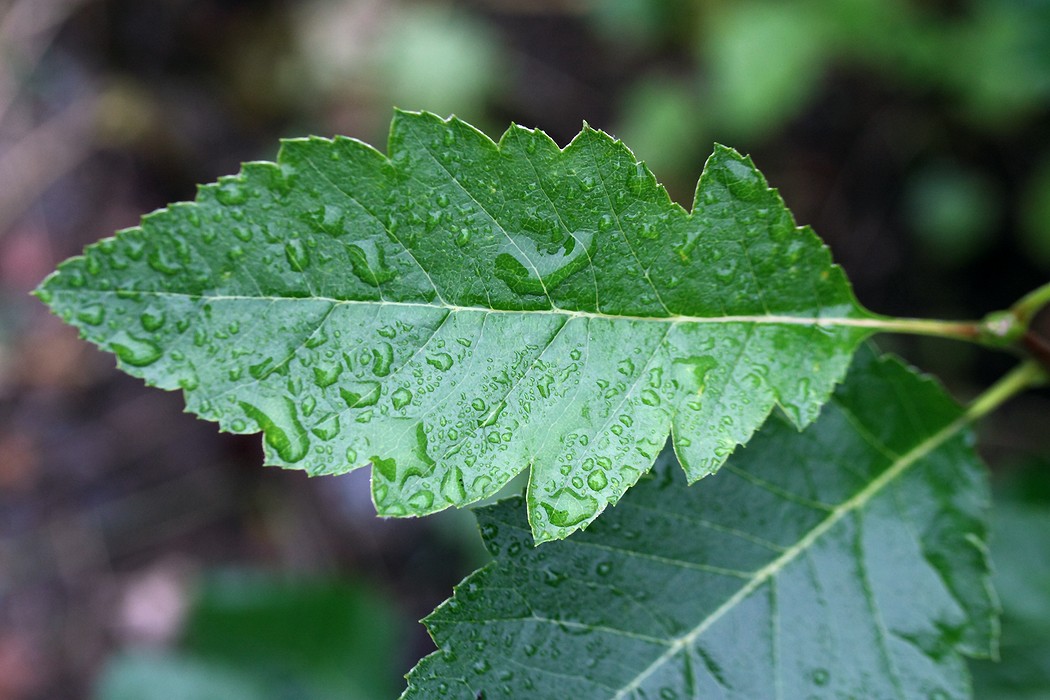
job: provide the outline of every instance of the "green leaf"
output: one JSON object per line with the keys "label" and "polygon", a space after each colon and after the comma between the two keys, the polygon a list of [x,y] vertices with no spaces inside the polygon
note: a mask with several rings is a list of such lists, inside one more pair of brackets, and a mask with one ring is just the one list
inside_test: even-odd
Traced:
{"label": "green leaf", "polygon": [[534,548],[517,498],[478,510],[478,522],[495,561],[460,583],[455,595],[424,620],[440,649],[412,670],[404,698],[741,698],[968,698],[969,682],[962,654],[986,656],[994,652],[995,612],[985,553],[987,482],[958,408],[936,383],[917,376],[897,362],[864,352],[817,422],[799,435],[784,420],[774,420],[702,488],[687,488],[668,451],[649,476],[583,534]]}
{"label": "green leaf", "polygon": [[100,700],[279,700],[293,697],[297,700],[364,700],[388,698],[395,692],[398,631],[401,623],[388,601],[362,585],[324,580],[281,580],[264,574],[244,572],[210,573],[192,608],[185,636],[178,651],[167,653],[136,651],[124,652],[111,659],[101,676],[94,696]]}
{"label": "green leaf", "polygon": [[543,133],[512,126],[497,144],[459,120],[399,112],[392,125],[388,158],[355,139],[285,141],[276,163],[249,163],[240,174],[201,188],[196,203],[175,204],[62,264],[36,293],[89,340],[117,355],[119,367],[163,389],[183,388],[189,410],[233,433],[264,431],[267,464],[303,468],[312,474],[339,473],[372,462],[374,502],[382,515],[420,515],[492,496],[516,474],[531,466],[528,507],[537,540],[561,538],[590,522],[650,468],[670,432],[689,481],[713,473],[779,403],[799,427],[810,422],[845,371],[856,344],[873,330],[874,318],[857,304],[843,274],[811,230],[797,228],[789,211],[748,159],[727,148],[717,147],[700,178],[692,214],[673,203],[651,174],[620,142],[587,127],[563,151]]}

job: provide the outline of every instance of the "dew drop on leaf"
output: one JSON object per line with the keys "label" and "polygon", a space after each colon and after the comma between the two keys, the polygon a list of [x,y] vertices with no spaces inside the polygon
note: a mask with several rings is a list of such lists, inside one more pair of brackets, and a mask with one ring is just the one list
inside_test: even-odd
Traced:
{"label": "dew drop on leaf", "polygon": [[362,408],[372,406],[378,403],[381,393],[381,387],[379,382],[354,382],[344,387],[340,388],[339,393],[349,408]]}
{"label": "dew drop on leaf", "polygon": [[325,388],[330,386],[338,380],[343,371],[343,365],[339,364],[324,366],[318,366],[313,368],[314,384],[320,388]]}
{"label": "dew drop on leaf", "polygon": [[566,487],[557,491],[549,501],[540,503],[546,511],[551,524],[560,527],[570,527],[581,523],[594,515],[598,507],[598,501],[593,497],[580,494],[570,488]]}
{"label": "dew drop on leaf", "polygon": [[441,494],[448,500],[453,503],[462,502],[466,497],[466,492],[464,487],[462,470],[457,466],[454,466],[448,470],[442,479],[441,484]]}
{"label": "dew drop on leaf", "polygon": [[77,313],[76,318],[80,321],[88,325],[97,326],[101,324],[105,317],[105,310],[101,304],[93,304],[83,308]]}
{"label": "dew drop on leaf", "polygon": [[439,353],[427,357],[427,363],[436,368],[442,371],[447,371],[453,366],[453,358],[447,353]]}
{"label": "dew drop on leaf", "polygon": [[144,330],[152,333],[161,329],[165,325],[166,317],[163,311],[145,311],[140,316],[140,322]]}
{"label": "dew drop on leaf", "polygon": [[410,404],[413,398],[412,392],[407,389],[400,387],[393,392],[391,396],[391,401],[395,410],[400,410]]}
{"label": "dew drop on leaf", "polygon": [[431,507],[434,501],[434,494],[430,491],[425,489],[417,492],[408,498],[408,503],[411,508],[418,512],[425,511]]}
{"label": "dew drop on leaf", "polygon": [[393,360],[393,348],[389,343],[383,342],[378,345],[372,350],[373,360],[373,371],[376,376],[384,377],[390,374],[391,367]]}
{"label": "dew drop on leaf", "polygon": [[143,367],[153,364],[162,356],[162,349],[153,342],[135,337],[125,331],[119,331],[109,343],[112,350],[122,362],[135,367]]}
{"label": "dew drop on leaf", "polygon": [[243,401],[238,403],[246,415],[255,421],[264,433],[266,443],[275,450],[281,459],[289,463],[299,462],[306,456],[309,446],[305,432],[298,419],[296,408],[292,401],[286,397],[268,402],[265,407],[254,405]]}
{"label": "dew drop on leaf", "polygon": [[288,242],[285,246],[285,255],[288,263],[293,270],[300,271],[304,271],[309,267],[311,262],[309,253],[301,239],[295,238]]}
{"label": "dew drop on leaf", "polygon": [[475,496],[486,493],[492,480],[489,476],[482,475],[475,478],[471,484],[470,490],[471,494]]}
{"label": "dew drop on leaf", "polygon": [[601,470],[592,470],[587,478],[587,483],[590,488],[595,491],[600,491],[607,485],[608,479],[605,473]]}
{"label": "dew drop on leaf", "polygon": [[228,180],[215,189],[216,199],[221,203],[228,206],[234,206],[242,204],[246,202],[248,198],[248,190],[235,180]]}
{"label": "dew drop on leaf", "polygon": [[311,432],[322,440],[326,441],[331,440],[339,434],[340,428],[340,424],[338,414],[331,414],[319,422],[312,428]]}

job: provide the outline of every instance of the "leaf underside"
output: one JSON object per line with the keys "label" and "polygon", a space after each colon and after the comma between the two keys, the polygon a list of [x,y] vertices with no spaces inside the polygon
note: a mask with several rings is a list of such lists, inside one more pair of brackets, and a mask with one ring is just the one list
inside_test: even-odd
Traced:
{"label": "leaf underside", "polygon": [[371,462],[373,500],[382,515],[420,515],[490,497],[522,470],[531,467],[527,506],[536,540],[559,539],[590,522],[649,469],[669,434],[690,482],[712,473],[780,405],[799,428],[810,422],[846,370],[853,349],[871,332],[845,278],[813,231],[800,227],[748,158],[718,146],[703,170],[691,214],[675,204],[625,146],[587,127],[563,151],[542,132],[512,126],[497,144],[460,120],[398,112],[390,130],[389,157],[354,139],[284,141],[276,163],[246,163],[240,174],[200,188],[196,202],[175,204],[62,264],[36,293],[93,343],[116,354],[120,368],[164,389],[183,388],[188,410],[235,433],[264,432],[267,464],[304,469],[311,474],[341,473]]}
{"label": "leaf underside", "polygon": [[585,533],[534,548],[517,498],[478,510],[476,515],[494,561],[459,584],[454,595],[424,621],[440,649],[412,670],[404,698],[631,698],[636,699],[969,698],[971,689],[962,655],[989,656],[995,648],[996,607],[990,592],[985,546],[988,493],[985,471],[973,452],[958,409],[937,385],[910,372],[894,359],[878,359],[866,350],[816,422],[801,434],[776,418],[702,488],[688,488],[668,452],[651,473]]}

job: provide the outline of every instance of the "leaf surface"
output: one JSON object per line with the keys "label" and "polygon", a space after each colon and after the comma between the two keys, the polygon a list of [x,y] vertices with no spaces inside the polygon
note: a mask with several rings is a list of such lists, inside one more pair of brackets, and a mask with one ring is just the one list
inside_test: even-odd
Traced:
{"label": "leaf surface", "polygon": [[460,120],[399,112],[391,127],[389,157],[351,138],[287,140],[274,163],[247,163],[240,174],[201,188],[195,203],[174,204],[63,264],[38,290],[40,297],[95,344],[116,354],[120,368],[164,389],[183,388],[189,410],[233,433],[265,432],[266,462],[324,475],[373,464],[373,500],[382,515],[420,515],[493,495],[516,474],[531,466],[528,507],[537,540],[564,537],[591,521],[650,468],[670,432],[689,481],[708,475],[780,405],[800,428],[810,422],[845,371],[855,345],[870,333],[872,316],[857,304],[844,276],[812,231],[801,228],[749,159],[719,146],[705,166],[691,214],[680,207],[621,143],[587,127],[563,150],[541,132],[512,126],[497,144]]}
{"label": "leaf surface", "polygon": [[440,649],[412,670],[404,698],[632,698],[636,699],[965,698],[971,694],[963,655],[987,656],[993,651],[996,626],[985,549],[988,490],[985,471],[973,452],[958,408],[935,382],[916,376],[894,359],[878,359],[865,350],[816,423],[800,434],[776,418],[701,488],[688,488],[669,451],[644,480],[587,530],[567,540],[534,547],[518,501],[511,499],[477,511],[482,533],[495,560],[459,584],[454,595],[424,621]]}

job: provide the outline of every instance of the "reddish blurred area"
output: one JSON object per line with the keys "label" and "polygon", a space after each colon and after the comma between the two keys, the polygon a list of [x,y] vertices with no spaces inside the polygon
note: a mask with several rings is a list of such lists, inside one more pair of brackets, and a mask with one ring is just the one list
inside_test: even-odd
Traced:
{"label": "reddish blurred area", "polygon": [[[235,171],[242,161],[274,158],[280,137],[342,133],[382,146],[392,106],[458,113],[495,136],[511,121],[543,128],[564,145],[585,121],[621,136],[651,163],[674,197],[686,205],[713,139],[748,150],[803,223],[813,224],[854,281],[860,300],[875,312],[966,319],[1003,307],[1050,276],[1050,183],[1050,114],[1050,92],[971,98],[952,81],[928,76],[933,62],[883,70],[876,62],[907,62],[896,54],[856,57],[837,47],[800,61],[782,80],[805,82],[798,97],[747,93],[755,66],[732,64],[749,39],[728,31],[746,18],[754,28],[780,12],[733,19],[711,2],[696,1],[480,0],[456,3],[312,0],[8,0],[0,3],[0,700],[88,696],[108,655],[130,644],[163,646],[175,640],[196,578],[203,570],[234,565],[273,571],[356,577],[390,594],[410,621],[429,612],[478,559],[464,519],[396,523],[376,519],[367,497],[367,473],[311,480],[301,474],[262,468],[258,439],[226,435],[182,412],[182,399],[116,373],[113,360],[82,341],[28,294],[60,261],[165,203],[192,198],[195,185]],[[1010,405],[984,430],[986,451],[995,465],[1047,457],[1050,396],[1035,392]],[[891,340],[882,343],[942,377],[961,399],[973,394],[1009,366],[1012,360],[941,341]],[[936,27],[963,23],[986,4],[961,2],[906,2]],[[404,672],[430,647],[421,626],[411,627],[396,666]]]}

